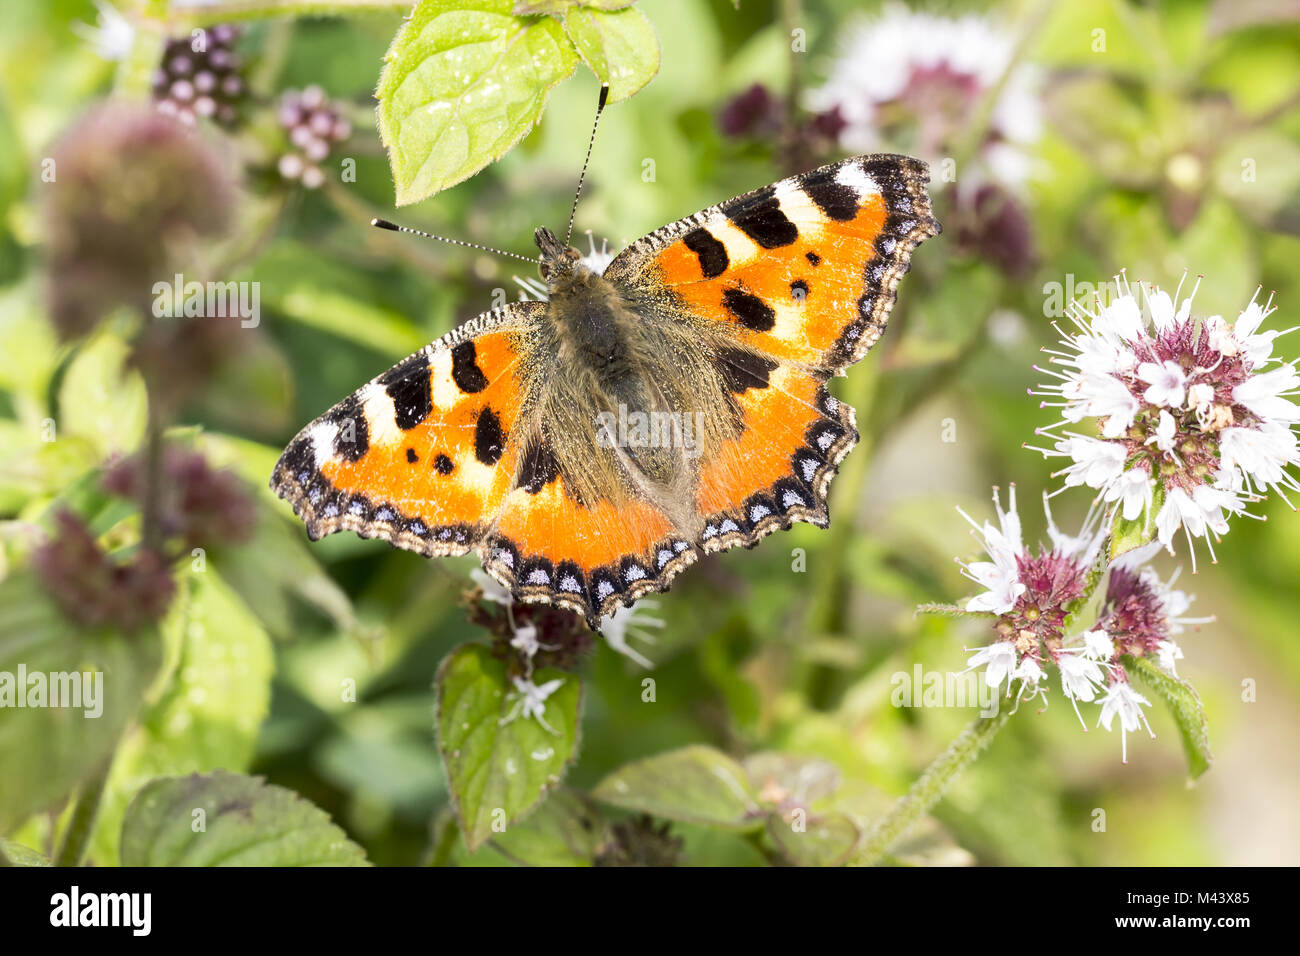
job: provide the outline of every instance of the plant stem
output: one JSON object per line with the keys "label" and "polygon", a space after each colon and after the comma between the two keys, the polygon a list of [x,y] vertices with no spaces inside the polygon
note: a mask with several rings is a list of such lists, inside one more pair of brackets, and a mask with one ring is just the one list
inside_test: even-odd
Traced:
{"label": "plant stem", "polygon": [[[163,444],[163,414],[157,390],[149,380],[150,376],[146,374],[147,416],[144,456],[144,481],[141,505],[142,537],[142,549],[163,557],[160,499],[162,492]],[[155,320],[151,313],[146,312],[141,338],[147,338],[151,333]]]}
{"label": "plant stem", "polygon": [[412,0],[225,0],[193,8],[177,7],[170,12],[170,19],[175,23],[189,25],[202,25],[226,22],[231,19],[242,20],[289,16],[342,16],[373,13],[407,15],[413,6]]}
{"label": "plant stem", "polygon": [[109,753],[95,773],[85,781],[78,794],[71,817],[56,856],[52,862],[55,867],[75,867],[81,865],[94,829],[104,788],[113,762],[113,754]]}
{"label": "plant stem", "polygon": [[998,713],[992,717],[976,719],[930,764],[905,795],[898,800],[886,816],[868,833],[857,859],[858,864],[869,865],[877,862],[912,825],[932,808],[959,773],[975,759],[1007,721],[1016,708],[1000,707]]}

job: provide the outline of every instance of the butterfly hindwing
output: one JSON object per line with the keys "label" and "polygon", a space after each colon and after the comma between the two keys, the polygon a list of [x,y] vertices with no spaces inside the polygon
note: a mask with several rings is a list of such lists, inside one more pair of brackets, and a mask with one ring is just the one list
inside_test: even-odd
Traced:
{"label": "butterfly hindwing", "polygon": [[679,534],[663,511],[650,502],[630,498],[615,503],[607,498],[583,503],[572,497],[561,476],[534,494],[522,486],[509,494],[484,558],[486,568],[521,599],[552,602],[585,614],[591,623],[651,591],[665,591],[671,578],[698,558],[689,541]]}
{"label": "butterfly hindwing", "polygon": [[735,396],[742,415],[740,433],[701,463],[696,501],[704,522],[700,537],[701,548],[708,553],[740,545],[751,546],[770,532],[789,528],[794,521],[804,521],[823,527],[828,523],[827,490],[838,465],[858,440],[853,409],[831,396],[825,385],[825,375],[773,362],[764,385],[751,378],[750,387]]}

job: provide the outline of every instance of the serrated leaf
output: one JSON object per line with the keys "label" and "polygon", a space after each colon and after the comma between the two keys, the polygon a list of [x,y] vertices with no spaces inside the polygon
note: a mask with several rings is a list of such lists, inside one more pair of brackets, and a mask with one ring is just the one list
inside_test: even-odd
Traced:
{"label": "serrated leaf", "polygon": [[1121,660],[1125,669],[1163,700],[1177,725],[1189,766],[1189,779],[1196,779],[1208,770],[1213,760],[1210,745],[1207,720],[1200,697],[1190,683],[1163,670],[1151,658],[1126,656]]}
{"label": "serrated leaf", "polygon": [[[109,756],[124,727],[136,712],[159,666],[161,645],[156,631],[143,629],[129,636],[106,629],[83,630],[66,620],[30,572],[13,572],[0,583],[0,676],[0,737],[0,759],[5,785],[0,787],[0,832],[5,832],[32,813],[54,807]],[[46,685],[45,701],[52,701],[49,674],[60,674],[59,691],[74,696],[73,675],[80,690],[79,706],[30,706],[38,682]],[[28,687],[19,687],[20,672]],[[25,706],[16,706],[20,694]]]}
{"label": "serrated leaf", "polygon": [[708,746],[693,745],[630,763],[611,773],[593,791],[593,797],[612,805],[672,820],[741,830],[763,827],[765,816],[744,766],[725,754]]}
{"label": "serrated leaf", "polygon": [[464,180],[502,156],[531,130],[543,111],[549,90],[573,73],[580,58],[558,22],[550,17],[516,17],[511,0],[421,0],[394,40],[386,58],[377,93],[380,138],[389,151],[398,206],[413,203]]}
{"label": "serrated leaf", "polygon": [[605,12],[589,9],[574,9],[565,14],[564,27],[585,63],[601,81],[610,84],[609,101],[616,102],[633,95],[653,79],[660,66],[660,47],[653,25],[640,10],[628,7],[615,11]]}
{"label": "serrated leaf", "polygon": [[548,668],[532,675],[538,688],[553,680],[563,681],[545,700],[544,718],[554,734],[535,718],[513,713],[518,695],[507,675],[506,664],[493,658],[488,648],[468,643],[447,654],[435,680],[438,698],[438,741],[465,840],[471,852],[534,807],[545,791],[559,782],[577,750],[581,683],[577,676]]}
{"label": "serrated leaf", "polygon": [[179,778],[160,778],[145,786],[128,807],[122,830],[121,853],[123,866],[361,866],[367,863],[364,852],[322,810],[292,791],[250,776],[218,772]]}
{"label": "serrated leaf", "polygon": [[251,764],[261,724],[269,710],[274,659],[270,637],[250,610],[210,566],[203,573],[182,572],[181,593],[162,625],[175,663],[161,697],[145,710],[139,723],[121,741],[101,804],[91,855],[99,866],[117,862],[119,837],[127,805],[140,788],[154,778],[217,770],[244,770]]}
{"label": "serrated leaf", "polygon": [[578,7],[586,7],[598,10],[611,11],[630,7],[636,0],[515,0],[513,11],[516,15],[559,14]]}
{"label": "serrated leaf", "polygon": [[811,815],[804,811],[796,811],[790,818],[775,814],[769,817],[767,827],[769,835],[789,860],[799,866],[840,866],[847,862],[860,841],[862,832],[847,814],[837,812],[821,815]]}

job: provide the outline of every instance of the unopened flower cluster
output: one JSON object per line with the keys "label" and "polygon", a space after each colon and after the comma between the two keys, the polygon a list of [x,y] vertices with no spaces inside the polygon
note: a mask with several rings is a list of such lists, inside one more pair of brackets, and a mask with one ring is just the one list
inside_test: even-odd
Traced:
{"label": "unopened flower cluster", "polygon": [[153,90],[157,108],[187,124],[194,124],[197,118],[211,119],[228,127],[238,120],[239,108],[247,93],[246,85],[241,73],[242,61],[234,46],[243,32],[239,26],[223,24],[197,30],[192,34],[171,39],[166,44],[162,61],[154,73]]}
{"label": "unopened flower cluster", "polygon": [[282,97],[278,113],[279,123],[286,132],[292,148],[279,159],[278,169],[283,179],[300,181],[307,189],[316,189],[323,185],[326,177],[321,165],[328,157],[334,145],[350,138],[352,130],[351,123],[327,97],[321,87],[312,85],[301,91],[289,90]]}

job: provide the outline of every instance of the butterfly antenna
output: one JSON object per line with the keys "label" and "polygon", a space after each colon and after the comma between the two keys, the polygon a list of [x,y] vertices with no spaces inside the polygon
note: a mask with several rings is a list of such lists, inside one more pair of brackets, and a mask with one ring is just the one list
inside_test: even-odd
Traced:
{"label": "butterfly antenna", "polygon": [[609,93],[609,83],[602,83],[596,114],[591,133],[587,150],[572,206],[566,234],[565,245],[569,245],[573,229],[577,206],[583,187],[588,166],[594,143],[594,139],[601,115],[606,105]]}
{"label": "butterfly antenna", "polygon": [[540,257],[531,257],[467,241],[436,235],[420,230],[395,224],[385,219],[374,218],[370,221],[372,226],[391,231],[406,233],[461,246],[480,250],[502,256],[515,258],[533,264],[538,263]]}

